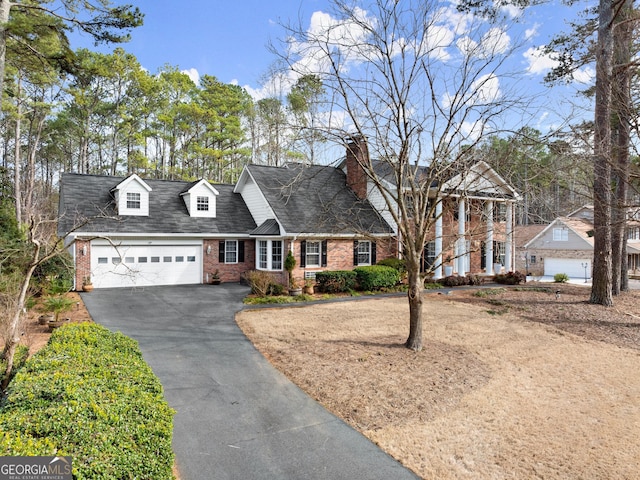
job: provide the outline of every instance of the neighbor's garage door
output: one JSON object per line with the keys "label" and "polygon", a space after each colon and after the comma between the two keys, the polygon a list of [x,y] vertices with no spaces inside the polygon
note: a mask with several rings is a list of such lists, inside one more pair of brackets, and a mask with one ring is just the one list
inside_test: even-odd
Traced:
{"label": "neighbor's garage door", "polygon": [[91,268],[93,284],[97,288],[135,286],[194,284],[201,283],[201,257],[202,247],[198,245],[120,245],[116,247],[111,245],[91,245]]}
{"label": "neighbor's garage door", "polygon": [[591,261],[582,259],[567,259],[545,258],[544,263],[544,273],[548,276],[552,276],[558,273],[563,273],[573,278],[584,278],[585,274],[585,270],[584,265],[587,264],[586,272],[589,279],[591,276]]}

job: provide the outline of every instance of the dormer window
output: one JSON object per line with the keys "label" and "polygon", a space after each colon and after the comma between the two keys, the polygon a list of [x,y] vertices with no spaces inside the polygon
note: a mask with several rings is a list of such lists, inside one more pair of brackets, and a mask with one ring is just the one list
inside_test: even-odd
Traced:
{"label": "dormer window", "polygon": [[197,206],[197,211],[206,212],[210,211],[209,210],[209,197],[205,196],[199,196],[198,195],[196,204]]}
{"label": "dormer window", "polygon": [[181,193],[184,202],[188,212],[191,217],[203,217],[216,218],[216,199],[219,193],[208,181],[202,179],[189,185],[186,190]]}
{"label": "dormer window", "polygon": [[135,174],[133,174],[118,184],[112,191],[116,203],[116,207],[119,215],[144,216],[149,216],[149,197],[151,190],[147,183]]}
{"label": "dormer window", "polygon": [[127,195],[127,209],[140,209],[141,207],[141,194],[137,192],[128,192]]}

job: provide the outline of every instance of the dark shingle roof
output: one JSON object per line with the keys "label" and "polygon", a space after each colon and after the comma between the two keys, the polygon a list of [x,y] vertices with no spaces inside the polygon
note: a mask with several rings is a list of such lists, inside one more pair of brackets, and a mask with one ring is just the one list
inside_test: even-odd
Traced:
{"label": "dark shingle roof", "polygon": [[346,186],[346,175],[339,169],[328,166],[302,166],[276,167],[249,165],[248,170],[257,183],[280,223],[287,233],[355,234],[365,232],[375,234],[391,233],[392,229],[367,200],[359,200],[352,190]]}
{"label": "dark shingle roof", "polygon": [[125,177],[72,174],[66,173],[61,179],[59,234],[64,235],[81,222],[92,219],[79,228],[77,232],[97,232],[154,234],[162,233],[173,234],[177,233],[210,234],[247,234],[257,227],[241,196],[233,192],[234,185],[215,184],[214,188],[219,192],[216,202],[216,218],[194,218],[190,217],[181,194],[193,186],[194,182],[143,179],[150,188],[149,216],[116,216],[114,199],[111,190],[125,179]]}

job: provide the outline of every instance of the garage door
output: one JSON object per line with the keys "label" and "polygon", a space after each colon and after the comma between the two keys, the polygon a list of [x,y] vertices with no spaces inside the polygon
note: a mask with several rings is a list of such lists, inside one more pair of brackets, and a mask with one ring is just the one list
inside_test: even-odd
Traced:
{"label": "garage door", "polygon": [[109,245],[91,245],[91,276],[95,288],[139,286],[192,284],[201,283],[201,257],[202,247],[198,245],[120,245],[116,247]]}
{"label": "garage door", "polygon": [[587,278],[591,278],[591,261],[583,259],[567,259],[545,258],[544,263],[544,272],[546,276],[552,276],[558,273],[563,273],[567,275],[571,278],[579,278],[584,279],[585,275],[585,271],[584,264],[588,265],[586,269]]}

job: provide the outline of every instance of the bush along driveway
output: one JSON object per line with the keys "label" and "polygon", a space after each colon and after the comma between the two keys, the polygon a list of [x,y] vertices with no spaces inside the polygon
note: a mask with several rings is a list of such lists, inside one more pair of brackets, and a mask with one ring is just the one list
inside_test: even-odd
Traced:
{"label": "bush along driveway", "polygon": [[173,447],[181,480],[249,478],[253,480],[277,479],[413,479],[418,478],[363,436],[329,413],[273,368],[248,340],[235,323],[235,313],[242,308],[242,300],[250,289],[238,284],[223,284],[218,286],[204,285],[137,289],[105,289],[82,295],[83,299],[94,320],[113,330],[119,330],[138,341],[145,359],[163,384],[167,401],[175,409]]}

